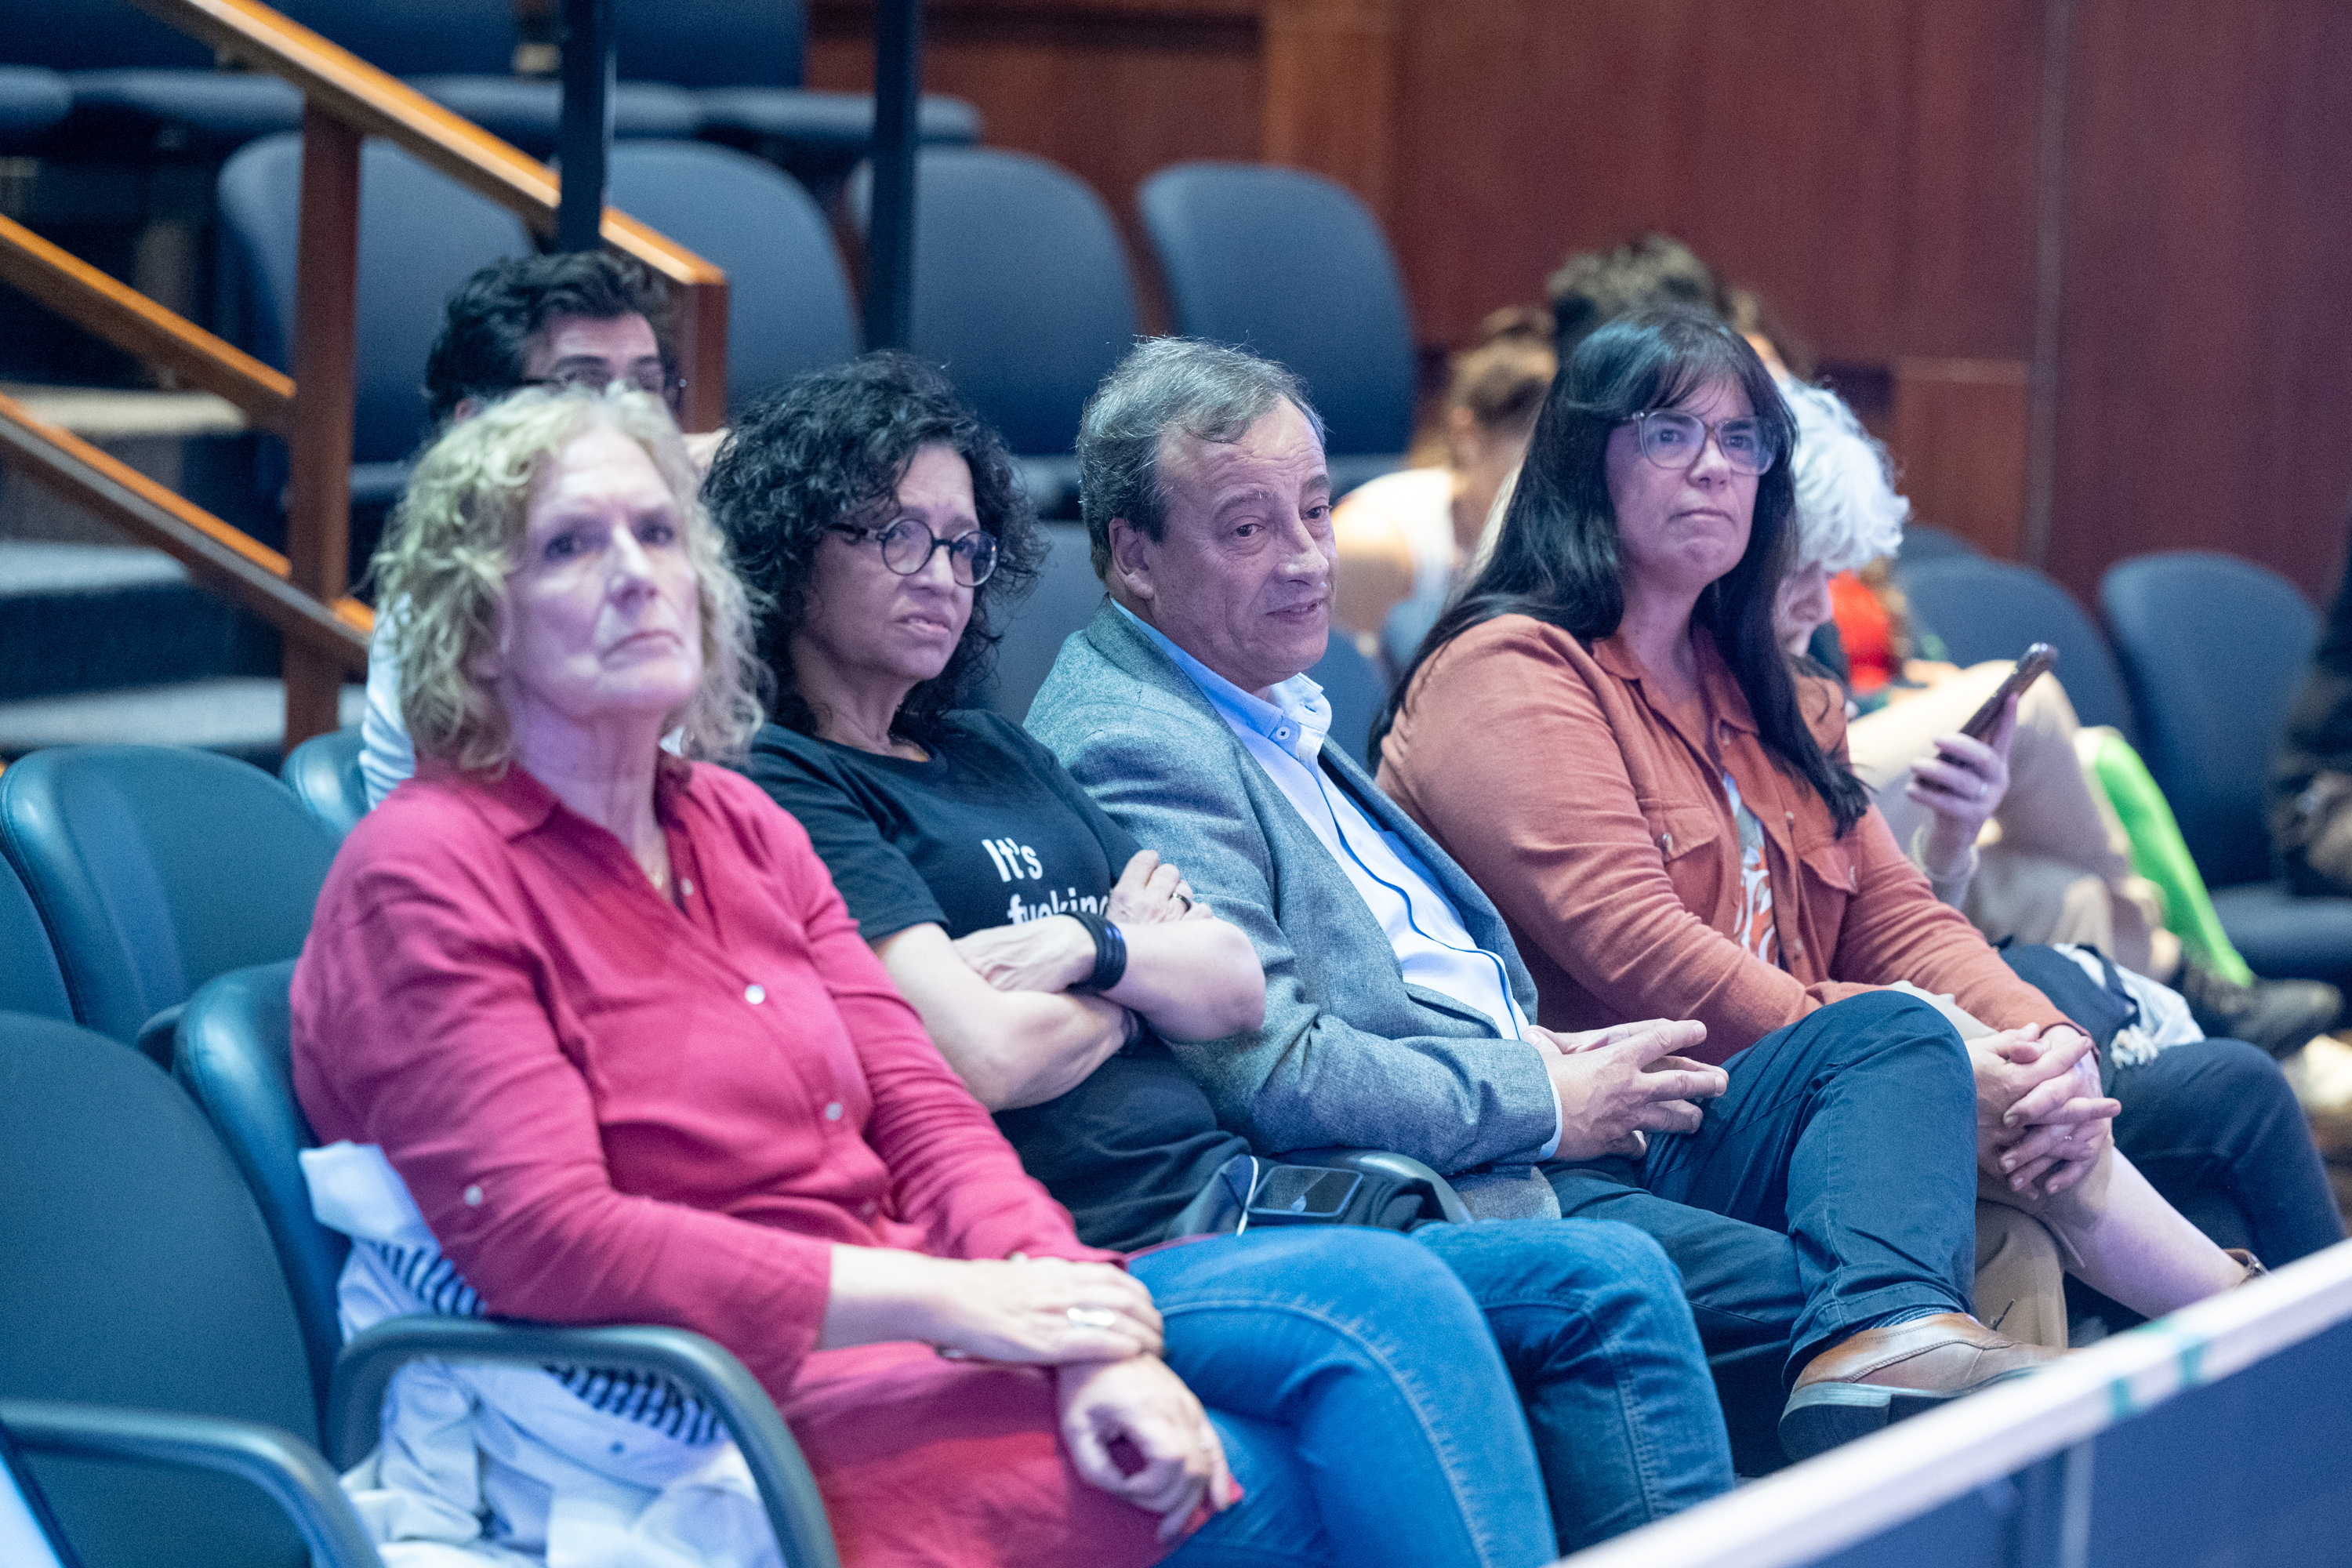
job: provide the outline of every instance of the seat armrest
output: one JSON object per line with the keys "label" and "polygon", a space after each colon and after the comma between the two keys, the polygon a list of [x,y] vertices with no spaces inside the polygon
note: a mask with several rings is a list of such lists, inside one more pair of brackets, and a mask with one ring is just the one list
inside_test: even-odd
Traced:
{"label": "seat armrest", "polygon": [[787,1568],[839,1568],[839,1560],[813,1475],[772,1399],[740,1361],[718,1343],[692,1331],[663,1326],[577,1327],[468,1318],[417,1315],[386,1320],[352,1339],[336,1361],[323,1427],[331,1456],[342,1466],[355,1464],[380,1439],[382,1403],[389,1380],[403,1363],[424,1357],[543,1365],[551,1363],[624,1367],[665,1374],[708,1402],[719,1415],[740,1449],[758,1486]]}
{"label": "seat armrest", "polygon": [[173,1070],[176,1029],[184,1004],[174,1004],[157,1012],[140,1028],[135,1044],[138,1049],[167,1072]]}
{"label": "seat armrest", "polygon": [[1318,1166],[1379,1175],[1423,1188],[1425,1194],[1424,1209],[1433,1204],[1439,1218],[1451,1223],[1471,1223],[1474,1217],[1450,1183],[1424,1163],[1402,1153],[1370,1149],[1324,1148],[1291,1151],[1280,1157],[1280,1163]]}
{"label": "seat armrest", "polygon": [[262,1489],[296,1524],[316,1563],[324,1568],[383,1568],[380,1558],[324,1458],[301,1439],[275,1426],[216,1417],[57,1401],[0,1399],[0,1423],[24,1449],[86,1459],[125,1460],[167,1467],[207,1468],[237,1476]]}

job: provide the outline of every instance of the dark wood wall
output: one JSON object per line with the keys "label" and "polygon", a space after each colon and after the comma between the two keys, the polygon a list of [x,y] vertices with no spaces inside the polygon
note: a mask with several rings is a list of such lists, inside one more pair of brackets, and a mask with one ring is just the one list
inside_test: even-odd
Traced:
{"label": "dark wood wall", "polygon": [[[1129,224],[1137,181],[1182,157],[1265,158],[1324,171],[1358,190],[1389,225],[1425,344],[1453,344],[1495,305],[1536,298],[1562,255],[1654,227],[1677,234],[1771,303],[1895,446],[1919,514],[2053,572],[2088,600],[2110,563],[2143,550],[2207,546],[2251,556],[2324,595],[2342,564],[2352,446],[2352,8],[2336,0],[930,0],[926,85],[977,102],[994,142],[1051,156],[1094,183]],[[867,0],[814,0],[812,85],[856,88],[871,79]]]}

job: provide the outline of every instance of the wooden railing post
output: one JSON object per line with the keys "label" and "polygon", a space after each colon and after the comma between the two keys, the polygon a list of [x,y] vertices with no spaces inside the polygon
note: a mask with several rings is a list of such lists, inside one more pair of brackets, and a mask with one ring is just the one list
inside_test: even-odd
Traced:
{"label": "wooden railing post", "polygon": [[[349,578],[349,472],[353,436],[361,132],[310,99],[304,109],[293,359],[297,397],[291,431],[288,513],[289,578],[297,587],[331,605],[346,595]],[[341,668],[289,640],[284,649],[287,748],[338,727]]]}

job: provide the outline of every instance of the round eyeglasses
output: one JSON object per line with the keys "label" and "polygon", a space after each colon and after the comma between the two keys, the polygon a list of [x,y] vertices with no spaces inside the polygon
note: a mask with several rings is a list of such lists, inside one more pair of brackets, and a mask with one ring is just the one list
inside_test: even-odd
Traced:
{"label": "round eyeglasses", "polygon": [[924,570],[936,552],[943,549],[948,552],[951,577],[960,586],[977,587],[991,576],[998,562],[998,544],[994,536],[976,527],[950,539],[940,539],[922,522],[911,517],[902,517],[879,529],[836,524],[835,530],[858,542],[879,541],[883,564],[897,575],[911,576]]}
{"label": "round eyeglasses", "polygon": [[1769,469],[1776,458],[1760,420],[1753,416],[1742,416],[1709,424],[1690,414],[1668,409],[1635,414],[1628,422],[1634,426],[1642,455],[1654,466],[1675,472],[1687,472],[1697,464],[1711,434],[1728,466],[1737,473],[1758,477]]}

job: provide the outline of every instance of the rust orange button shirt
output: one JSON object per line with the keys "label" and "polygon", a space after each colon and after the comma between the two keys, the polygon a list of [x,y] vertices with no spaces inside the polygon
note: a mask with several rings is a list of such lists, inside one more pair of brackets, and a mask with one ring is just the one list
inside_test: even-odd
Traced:
{"label": "rust orange button shirt", "polygon": [[[1826,803],[1772,763],[1738,683],[1704,632],[1696,633],[1703,703],[1676,711],[1652,699],[1641,663],[1613,637],[1587,648],[1567,631],[1524,616],[1506,616],[1465,632],[1423,668],[1384,745],[1378,782],[1466,868],[1503,912],[1538,986],[1540,1025],[1570,1032],[1646,1016],[1700,1020],[1709,1030],[1700,1057],[1717,1062],[1823,1005],[1897,980],[1956,996],[1960,1006],[1996,1028],[2059,1022],[2063,1015],[2012,973],[1958,912],[1937,902],[1874,808],[1841,839]],[[1762,829],[1780,966],[1759,962],[1732,940],[1742,905],[1739,834],[1721,780],[1727,771]],[[1832,682],[1804,680],[1799,697],[1818,741],[1842,759],[1846,716]]]}

